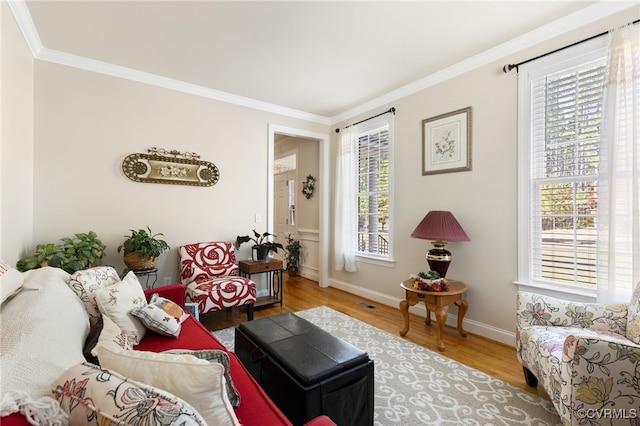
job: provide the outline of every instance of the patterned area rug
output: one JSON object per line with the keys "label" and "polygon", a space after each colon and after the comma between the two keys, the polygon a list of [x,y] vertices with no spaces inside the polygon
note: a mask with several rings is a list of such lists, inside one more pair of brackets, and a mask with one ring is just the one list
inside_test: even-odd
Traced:
{"label": "patterned area rug", "polygon": [[[456,425],[562,425],[551,402],[517,388],[493,377],[341,313],[324,306],[295,313],[338,337],[367,352],[375,362],[375,425]],[[234,327],[214,332],[227,348],[233,350]]]}

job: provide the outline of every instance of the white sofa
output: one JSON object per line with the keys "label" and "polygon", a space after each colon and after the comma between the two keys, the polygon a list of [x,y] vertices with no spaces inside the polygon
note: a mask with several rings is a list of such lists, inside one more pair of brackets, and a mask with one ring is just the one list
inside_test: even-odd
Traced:
{"label": "white sofa", "polygon": [[[131,273],[121,280],[113,267],[100,267],[70,275],[61,269],[45,267],[21,273],[0,261],[0,288],[3,300],[0,310],[0,376],[2,391],[0,405],[0,423],[10,425],[36,424],[51,425],[83,424],[91,420],[97,424],[144,424],[158,420],[160,424],[202,425],[211,424],[240,425],[227,394],[237,392],[233,386],[227,391],[227,383],[232,383],[228,359],[220,351],[202,350],[199,354],[215,356],[216,362],[198,358],[195,351],[187,350],[194,328],[202,331],[206,337],[198,341],[219,343],[211,334],[173,302],[147,302],[147,297],[136,277]],[[95,350],[102,367],[87,363],[89,341]],[[182,349],[181,353],[154,353],[159,341],[165,350]],[[184,289],[180,284],[163,288],[178,288],[183,303]],[[134,345],[144,346],[148,350],[132,350]],[[166,368],[167,374],[149,373]],[[138,375],[146,375],[147,380],[138,379]],[[185,322],[189,322],[188,331],[184,329]],[[95,299],[87,296],[92,291]]]}
{"label": "white sofa", "polygon": [[522,364],[527,384],[534,387],[540,382],[551,399],[565,425],[640,425],[640,286],[638,284],[630,304],[619,304],[575,303],[533,293],[519,292],[517,298],[517,357]]}
{"label": "white sofa", "polygon": [[45,407],[48,399],[53,411],[46,416],[55,416],[58,406],[51,396],[51,384],[66,370],[75,365],[86,361],[83,355],[83,344],[89,332],[89,316],[82,303],[69,288],[66,281],[70,275],[61,269],[48,267],[24,272],[24,286],[12,299],[1,305],[1,344],[0,375],[3,391],[2,409],[8,410],[12,400],[29,399],[35,407]]}

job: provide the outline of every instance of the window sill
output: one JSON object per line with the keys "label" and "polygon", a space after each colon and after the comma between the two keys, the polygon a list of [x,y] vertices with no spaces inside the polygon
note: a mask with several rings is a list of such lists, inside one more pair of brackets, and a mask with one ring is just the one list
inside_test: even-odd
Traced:
{"label": "window sill", "polygon": [[391,268],[395,266],[395,260],[380,256],[370,255],[356,254],[356,261],[375,265],[380,266]]}
{"label": "window sill", "polygon": [[554,285],[543,283],[522,282],[514,281],[513,284],[517,286],[519,290],[530,292],[536,292],[557,298],[575,302],[582,302],[591,303],[596,302],[597,298],[596,289],[581,288],[576,286],[557,287],[560,285]]}

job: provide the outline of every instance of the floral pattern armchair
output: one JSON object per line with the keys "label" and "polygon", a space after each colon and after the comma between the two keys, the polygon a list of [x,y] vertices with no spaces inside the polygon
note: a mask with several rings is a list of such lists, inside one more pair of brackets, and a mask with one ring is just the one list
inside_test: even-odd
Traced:
{"label": "floral pattern armchair", "polygon": [[238,266],[236,261],[234,245],[230,242],[201,242],[182,246],[179,251],[180,261],[180,279],[186,290],[186,302],[197,302],[200,314],[239,306],[246,306],[248,319],[253,320],[253,310],[256,299],[256,284],[250,279],[238,276]]}
{"label": "floral pattern armchair", "polygon": [[516,345],[518,359],[522,364],[527,384],[534,387],[541,382],[565,425],[640,425],[640,337],[633,333],[627,334],[628,329],[637,327],[640,309],[640,286],[638,284],[630,304],[575,303],[533,293],[519,292],[517,298],[517,322]]}

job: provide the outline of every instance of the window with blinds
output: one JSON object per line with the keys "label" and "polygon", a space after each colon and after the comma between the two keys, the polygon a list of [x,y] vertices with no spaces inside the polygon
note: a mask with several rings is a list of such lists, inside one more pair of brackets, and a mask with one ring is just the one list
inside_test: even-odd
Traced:
{"label": "window with blinds", "polygon": [[366,128],[355,128],[357,145],[357,178],[358,182],[357,191],[358,221],[357,250],[358,254],[388,256],[390,255],[390,193],[389,188],[390,166],[390,147],[391,141],[389,119],[384,118],[368,123]]}
{"label": "window with blinds", "polygon": [[596,259],[599,155],[606,54],[599,50],[571,57],[571,52],[563,52],[562,56],[571,60],[556,60],[549,66],[533,64],[524,70],[524,83],[520,82],[521,105],[519,109],[527,115],[523,123],[526,128],[520,138],[522,172],[528,176],[520,176],[520,208],[528,209],[521,213],[520,230],[521,240],[529,243],[520,245],[521,268],[519,280],[532,284],[541,283],[556,287],[559,285],[595,289],[596,279]]}

